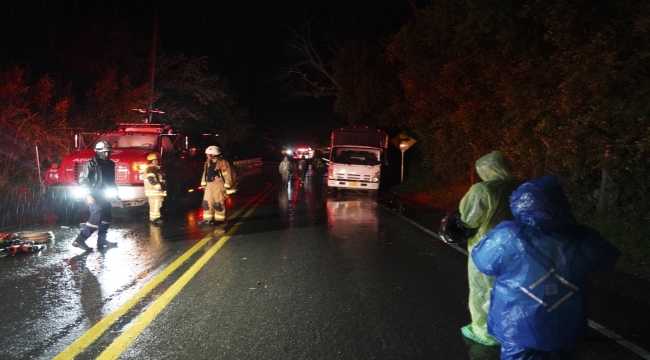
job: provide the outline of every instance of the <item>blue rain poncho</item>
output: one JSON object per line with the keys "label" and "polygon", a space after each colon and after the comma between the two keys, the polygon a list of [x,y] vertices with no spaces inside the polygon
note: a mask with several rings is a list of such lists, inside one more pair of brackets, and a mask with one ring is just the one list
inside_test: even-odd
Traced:
{"label": "blue rain poncho", "polygon": [[[473,185],[460,202],[459,209],[461,219],[468,227],[477,229],[476,234],[468,240],[468,251],[470,252],[489,231],[502,221],[513,219],[509,206],[509,198],[512,193],[521,183],[513,178],[508,162],[501,151],[494,151],[478,159],[475,164],[476,171],[483,181]],[[469,297],[468,302],[471,318],[471,324],[462,328],[463,334],[470,339],[489,346],[498,345],[494,339],[488,334],[487,325],[487,317],[493,280],[493,278],[482,273],[477,269],[470,256],[468,263]]]}
{"label": "blue rain poncho", "polygon": [[577,344],[587,327],[587,319],[585,299],[589,273],[610,270],[615,265],[619,252],[602,238],[596,230],[577,224],[571,213],[568,201],[556,177],[550,176],[524,183],[512,194],[511,209],[516,220],[503,222],[495,227],[472,251],[471,256],[478,269],[484,273],[495,277],[488,319],[488,332],[503,344],[507,343],[523,348],[552,351],[570,348]]}

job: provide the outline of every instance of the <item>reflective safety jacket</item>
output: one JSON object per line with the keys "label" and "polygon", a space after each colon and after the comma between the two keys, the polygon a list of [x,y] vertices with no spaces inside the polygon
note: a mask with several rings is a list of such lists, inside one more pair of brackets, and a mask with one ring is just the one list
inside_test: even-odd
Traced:
{"label": "reflective safety jacket", "polygon": [[291,172],[292,170],[292,165],[290,161],[286,158],[280,163],[279,167],[279,171],[280,173],[285,172]]}
{"label": "reflective safety jacket", "polygon": [[499,341],[515,344],[520,347],[549,351],[571,348],[577,344],[587,327],[586,296],[589,272],[607,271],[615,266],[619,251],[605,241],[597,231],[577,223],[571,213],[568,201],[556,177],[549,176],[527,182],[514,191],[510,205],[515,220],[502,222],[486,235],[471,252],[471,257],[480,271],[495,278],[491,295],[488,319],[488,332]]}
{"label": "reflective safety jacket", "polygon": [[145,176],[144,185],[145,195],[149,197],[154,196],[166,196],[164,174],[161,170],[159,165],[149,164],[145,171]]}
{"label": "reflective safety jacket", "polygon": [[[217,181],[223,181],[225,187],[229,187],[234,183],[233,180],[233,172],[230,171],[230,164],[227,160],[222,157],[217,157],[216,162],[212,162],[209,160],[205,162],[203,174],[201,180],[201,185],[206,186],[208,182]],[[214,178],[210,178],[209,173],[212,169],[216,175]]]}

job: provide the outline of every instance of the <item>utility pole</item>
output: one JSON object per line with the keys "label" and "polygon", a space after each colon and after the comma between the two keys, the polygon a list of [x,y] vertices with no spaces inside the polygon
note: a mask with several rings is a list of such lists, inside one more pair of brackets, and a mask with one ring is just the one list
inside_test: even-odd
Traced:
{"label": "utility pole", "polygon": [[[157,14],[154,19],[153,31],[152,48],[151,54],[150,75],[150,100],[149,109],[154,109],[153,105],[154,97],[154,88],[155,66],[156,56],[157,34]],[[151,111],[148,115],[148,122],[152,124],[152,114]]]}

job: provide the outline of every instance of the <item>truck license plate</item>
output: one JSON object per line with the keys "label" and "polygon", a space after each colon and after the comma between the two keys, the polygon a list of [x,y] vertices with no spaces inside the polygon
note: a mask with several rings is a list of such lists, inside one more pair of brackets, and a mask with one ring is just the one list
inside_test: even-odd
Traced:
{"label": "truck license plate", "polygon": [[358,183],[356,182],[350,182],[349,185],[352,186],[358,186]]}

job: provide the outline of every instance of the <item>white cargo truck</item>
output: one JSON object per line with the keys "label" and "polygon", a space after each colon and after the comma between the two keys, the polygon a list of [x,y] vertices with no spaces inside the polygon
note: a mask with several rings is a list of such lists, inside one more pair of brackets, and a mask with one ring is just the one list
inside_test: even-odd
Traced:
{"label": "white cargo truck", "polygon": [[341,189],[367,190],[372,193],[376,193],[380,186],[380,182],[382,165],[385,161],[388,144],[388,137],[387,133],[379,129],[367,126],[356,126],[343,127],[332,132],[331,137],[331,146],[328,170],[328,186],[335,192]]}

